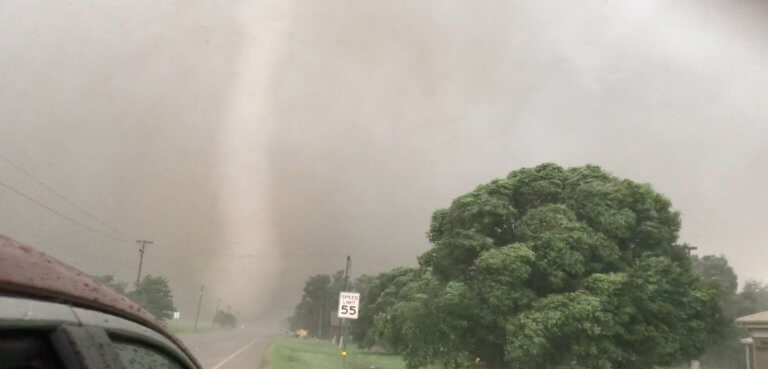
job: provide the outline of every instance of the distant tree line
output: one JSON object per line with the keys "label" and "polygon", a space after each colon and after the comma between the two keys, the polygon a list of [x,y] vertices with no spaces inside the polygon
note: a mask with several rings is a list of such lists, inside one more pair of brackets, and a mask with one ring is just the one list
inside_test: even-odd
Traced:
{"label": "distant tree line", "polygon": [[[434,246],[418,258],[418,267],[402,267],[374,276],[362,276],[354,285],[361,294],[360,317],[350,327],[355,341],[362,347],[377,347],[402,354],[409,369],[440,363],[449,368],[477,367],[542,369],[555,368],[600,368],[641,369],[676,366],[701,357],[730,357],[729,335],[737,335],[731,323],[734,316],[761,308],[764,285],[750,284],[740,293],[735,293],[735,276],[728,274],[719,257],[691,258],[687,245],[679,243],[680,214],[672,209],[670,201],[647,185],[616,177],[595,166],[564,168],[552,163],[518,170],[455,199],[447,209],[435,210],[427,237]],[[317,336],[325,326],[323,312],[335,309],[338,287],[330,288],[334,279],[328,276],[310,277],[291,321],[294,328],[305,328]]]}
{"label": "distant tree line", "polygon": [[738,279],[735,273],[724,256],[707,255],[702,257],[692,256],[694,270],[704,281],[718,290],[720,294],[720,304],[725,320],[730,323],[718,341],[707,350],[699,359],[704,366],[716,368],[746,368],[745,349],[740,340],[747,336],[746,331],[732,323],[736,318],[768,310],[768,285],[756,280],[747,280],[739,292],[738,287]]}
{"label": "distant tree line", "polygon": [[306,282],[303,291],[303,295],[301,300],[294,310],[293,314],[289,320],[290,328],[293,332],[299,329],[307,330],[310,336],[321,338],[331,338],[331,314],[337,310],[339,293],[344,290],[345,286],[344,271],[340,270],[332,274],[320,274],[310,277]]}
{"label": "distant tree line", "polygon": [[126,296],[151,313],[159,319],[164,321],[172,318],[173,314],[176,310],[173,303],[173,295],[167,280],[165,277],[146,275],[134,289],[128,291],[128,283],[115,280],[114,275],[105,275],[94,278],[98,281],[117,292]]}

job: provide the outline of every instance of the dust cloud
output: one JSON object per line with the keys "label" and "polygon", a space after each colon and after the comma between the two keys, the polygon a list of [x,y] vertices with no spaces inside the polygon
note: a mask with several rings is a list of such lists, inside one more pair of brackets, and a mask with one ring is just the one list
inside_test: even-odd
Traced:
{"label": "dust cloud", "polygon": [[[263,313],[285,318],[296,301],[306,276],[341,269],[347,254],[352,255],[354,276],[415,264],[415,257],[429,247],[425,237],[431,212],[479,184],[518,168],[550,160],[565,165],[598,164],[620,176],[652,183],[683,212],[683,240],[699,247],[700,253],[725,253],[742,278],[768,278],[761,260],[768,258],[766,222],[768,149],[768,75],[765,8],[760,2],[693,1],[479,2],[409,1],[371,2],[333,0],[312,2],[282,1],[135,1],[128,4],[10,0],[0,5],[0,153],[120,230],[119,239],[148,238],[156,242],[147,253],[145,272],[169,276],[182,316],[194,315],[200,285],[206,285],[202,314],[209,317],[218,302],[251,316]],[[57,217],[7,191],[0,191],[0,231],[45,251],[92,274],[114,274],[127,281],[134,280],[138,258],[135,245],[99,236]],[[0,160],[0,180],[78,219],[89,220]]]}

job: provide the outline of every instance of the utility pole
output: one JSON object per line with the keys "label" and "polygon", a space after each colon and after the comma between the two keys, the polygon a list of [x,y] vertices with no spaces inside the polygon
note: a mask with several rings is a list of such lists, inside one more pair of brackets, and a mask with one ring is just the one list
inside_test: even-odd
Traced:
{"label": "utility pole", "polygon": [[326,303],[324,300],[321,306],[319,319],[318,324],[318,338],[321,339],[323,338],[322,333],[322,329],[325,312],[325,307]]}
{"label": "utility pole", "polygon": [[197,310],[194,328],[195,332],[196,330],[197,332],[198,322],[202,301],[204,287],[205,286],[201,285],[199,300]]}
{"label": "utility pole", "polygon": [[216,322],[216,317],[218,314],[221,301],[221,299],[218,299],[216,308],[215,313],[213,318],[213,322],[212,325],[215,326]]}
{"label": "utility pole", "polygon": [[[347,346],[347,342],[345,338],[345,318],[341,318],[340,327],[342,358],[342,369],[346,369]],[[345,272],[344,276],[345,282],[345,291],[349,291],[349,276],[351,265],[351,257],[347,256]]]}
{"label": "utility pole", "polygon": [[148,245],[152,245],[154,241],[144,240],[137,240],[136,242],[141,245],[139,249],[140,257],[140,259],[136,283],[137,288],[140,282],[142,266],[143,262],[143,258],[146,246]]}

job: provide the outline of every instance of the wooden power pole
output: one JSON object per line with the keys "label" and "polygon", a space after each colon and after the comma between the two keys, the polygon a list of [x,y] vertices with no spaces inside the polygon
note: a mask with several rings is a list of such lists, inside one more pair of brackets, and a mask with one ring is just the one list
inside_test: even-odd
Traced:
{"label": "wooden power pole", "polygon": [[199,316],[202,302],[204,287],[205,286],[201,285],[200,293],[195,322],[194,329],[196,331],[197,331],[198,323]]}
{"label": "wooden power pole", "polygon": [[148,245],[152,245],[153,243],[152,241],[146,240],[138,240],[136,241],[140,246],[139,251],[140,255],[140,259],[136,283],[137,288],[140,282],[141,274],[141,273],[143,262],[143,258],[146,246]]}
{"label": "wooden power pole", "polygon": [[[346,369],[347,347],[347,341],[345,335],[345,318],[341,318],[340,327],[342,358],[342,369]],[[349,276],[351,265],[351,257],[347,255],[345,272],[344,276],[345,284],[345,291],[349,291]]]}

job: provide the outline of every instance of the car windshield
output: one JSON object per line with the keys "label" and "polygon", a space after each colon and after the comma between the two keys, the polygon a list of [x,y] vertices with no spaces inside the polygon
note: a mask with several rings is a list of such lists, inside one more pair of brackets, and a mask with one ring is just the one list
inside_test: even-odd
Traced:
{"label": "car windshield", "polygon": [[[58,291],[63,284],[34,279],[52,267],[41,261],[26,269],[30,285],[8,283],[28,278],[0,274],[0,294],[74,305],[135,321],[167,336],[162,346],[135,335],[125,344],[105,325],[111,353],[149,364],[172,359],[180,352],[206,368],[231,369],[261,364],[271,368],[645,368],[768,369],[768,312],[768,216],[768,2],[755,0],[462,1],[177,1],[0,0],[0,235],[42,252],[111,289]],[[27,337],[13,319],[49,320],[42,311],[0,315],[0,352],[14,352],[2,337]],[[101,305],[114,295],[137,304],[160,322],[157,326],[126,305]],[[187,349],[162,348],[182,342]]]}

